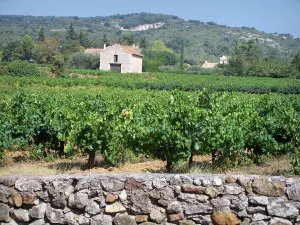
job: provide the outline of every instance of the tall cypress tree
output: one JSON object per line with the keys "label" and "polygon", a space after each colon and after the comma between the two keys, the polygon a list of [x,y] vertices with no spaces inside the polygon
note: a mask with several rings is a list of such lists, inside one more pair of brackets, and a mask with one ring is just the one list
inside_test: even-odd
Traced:
{"label": "tall cypress tree", "polygon": [[183,70],[184,70],[184,45],[183,43],[181,47],[180,58],[180,69]]}
{"label": "tall cypress tree", "polygon": [[81,30],[80,29],[79,38],[80,45],[86,48],[90,47],[91,43],[87,36],[87,34]]}
{"label": "tall cypress tree", "polygon": [[140,40],[139,47],[142,49],[146,49],[147,47],[147,42],[145,37],[143,35]]}
{"label": "tall cypress tree", "polygon": [[109,44],[108,43],[108,41],[106,33],[104,33],[102,39],[103,45]]}
{"label": "tall cypress tree", "polygon": [[39,31],[38,40],[39,42],[43,42],[45,39],[44,31],[44,27],[42,26]]}
{"label": "tall cypress tree", "polygon": [[73,23],[71,23],[69,28],[67,32],[67,39],[70,40],[77,40],[78,38],[78,36],[76,32],[75,31],[74,26],[73,28]]}
{"label": "tall cypress tree", "polygon": [[291,64],[293,65],[291,66],[295,66],[294,67],[299,73],[300,75],[300,52],[298,52],[294,57]]}

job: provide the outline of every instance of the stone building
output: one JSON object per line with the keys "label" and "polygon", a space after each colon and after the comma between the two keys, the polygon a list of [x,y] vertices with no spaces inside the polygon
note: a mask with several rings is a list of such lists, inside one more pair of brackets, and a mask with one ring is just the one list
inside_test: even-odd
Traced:
{"label": "stone building", "polygon": [[212,63],[205,61],[205,62],[201,67],[201,68],[210,69],[214,68],[219,64],[217,63]]}
{"label": "stone building", "polygon": [[107,47],[103,47],[105,48],[100,51],[100,70],[108,70],[115,71],[123,73],[142,73],[142,67],[143,55],[141,54],[136,50],[135,49],[128,46],[124,46],[119,44],[117,44]]}

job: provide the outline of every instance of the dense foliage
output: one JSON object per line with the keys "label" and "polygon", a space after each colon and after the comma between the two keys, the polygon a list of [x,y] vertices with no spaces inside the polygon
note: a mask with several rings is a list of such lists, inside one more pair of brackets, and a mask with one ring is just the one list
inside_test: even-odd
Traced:
{"label": "dense foliage", "polygon": [[100,63],[100,55],[88,54],[82,52],[78,52],[73,54],[72,54],[68,62],[68,66],[71,68],[78,69],[99,69]]}
{"label": "dense foliage", "polygon": [[292,65],[295,70],[298,71],[299,76],[300,78],[300,52],[298,52],[294,57],[292,61]]}
{"label": "dense foliage", "polygon": [[[245,41],[240,44],[236,45],[233,53],[229,60],[229,65],[225,67],[224,75],[245,76],[251,76],[274,77],[278,78],[283,77],[295,77],[299,75],[299,71],[297,71],[296,67],[292,65],[277,58],[270,57],[268,58],[264,58],[259,55],[259,49],[257,45],[254,40],[249,40],[251,41],[245,42]],[[296,55],[293,62],[294,62],[298,55]]]}
{"label": "dense foliage", "polygon": [[176,63],[176,58],[175,54],[169,52],[164,50],[163,51],[153,50],[143,50],[142,53],[144,55],[143,62],[143,71],[146,72],[156,72],[158,71],[158,67],[163,65],[166,66],[174,66]]}
{"label": "dense foliage", "polygon": [[[106,161],[113,164],[121,160],[124,151],[129,150],[136,154],[143,154],[153,158],[161,159],[167,162],[167,168],[169,172],[174,164],[195,154],[202,155],[210,154],[213,158],[214,165],[221,165],[227,168],[244,164],[248,160],[259,161],[262,155],[278,155],[289,154],[296,173],[299,173],[300,165],[299,147],[300,121],[299,115],[300,103],[297,96],[269,95],[247,95],[232,93],[211,93],[206,90],[190,94],[178,91],[172,92],[127,91],[119,89],[107,89],[100,92],[83,89],[78,89],[68,92],[62,88],[53,90],[41,88],[35,90],[23,88],[11,89],[1,89],[0,120],[2,125],[0,129],[0,150],[10,149],[10,146],[38,144],[46,149],[51,148],[61,152],[63,148],[66,153],[70,153],[78,149],[90,155],[90,167],[94,163],[95,151],[103,154]],[[41,152],[46,155],[46,151]]]}
{"label": "dense foliage", "polygon": [[7,44],[3,49],[2,57],[2,61],[5,62],[17,60],[22,60],[24,55],[23,56],[22,42],[18,40],[14,41],[13,41]]}

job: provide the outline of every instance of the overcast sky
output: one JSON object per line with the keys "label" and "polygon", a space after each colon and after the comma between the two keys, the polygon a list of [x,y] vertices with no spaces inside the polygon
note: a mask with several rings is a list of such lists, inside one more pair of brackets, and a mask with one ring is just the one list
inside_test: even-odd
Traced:
{"label": "overcast sky", "polygon": [[0,0],[0,14],[5,15],[23,15],[46,16],[77,16],[82,17],[107,16],[117,14],[123,14],[145,12],[169,14],[175,15],[187,20],[192,19],[204,22],[212,21],[224,25],[242,27],[240,26],[254,27],[259,30],[271,33],[275,32],[282,33],[289,33],[300,38],[300,0],[206,0],[150,0],[146,1],[140,0],[116,0],[112,1],[94,0],[6,0]]}

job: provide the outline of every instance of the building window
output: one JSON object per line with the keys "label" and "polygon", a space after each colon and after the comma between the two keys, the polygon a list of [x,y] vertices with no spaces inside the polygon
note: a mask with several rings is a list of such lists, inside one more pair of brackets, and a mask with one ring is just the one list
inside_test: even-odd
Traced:
{"label": "building window", "polygon": [[118,62],[118,55],[114,55],[114,61],[115,63]]}

